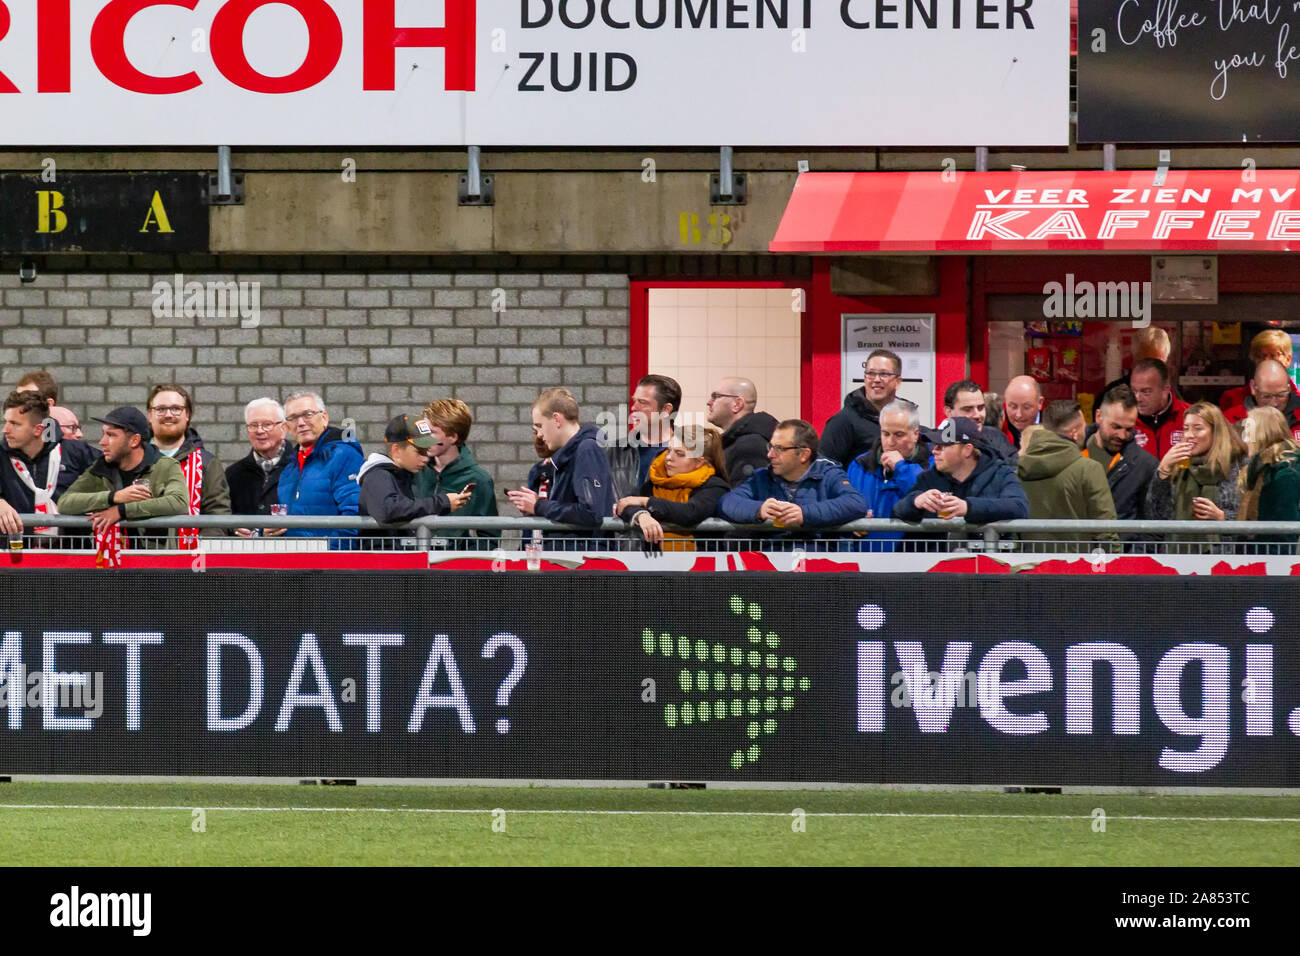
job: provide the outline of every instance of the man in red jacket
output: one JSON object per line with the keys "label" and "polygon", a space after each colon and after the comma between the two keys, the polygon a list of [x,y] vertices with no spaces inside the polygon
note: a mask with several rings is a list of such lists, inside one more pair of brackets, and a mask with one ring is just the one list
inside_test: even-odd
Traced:
{"label": "man in red jacket", "polygon": [[1281,412],[1286,420],[1294,438],[1300,442],[1300,397],[1292,389],[1292,383],[1286,368],[1279,362],[1272,359],[1265,359],[1258,364],[1253,378],[1249,384],[1250,396],[1242,403],[1224,412],[1228,422],[1237,423],[1246,418],[1252,409],[1263,406],[1271,406]]}
{"label": "man in red jacket", "polygon": [[[1260,332],[1252,338],[1250,345],[1250,360],[1257,368],[1260,362],[1270,359],[1279,363],[1286,369],[1290,369],[1293,359],[1292,343],[1289,334],[1280,329],[1272,328]],[[1244,403],[1251,393],[1248,385],[1227,390],[1219,399],[1219,406],[1226,412]],[[1292,392],[1299,394],[1294,383],[1290,382],[1289,387]]]}
{"label": "man in red jacket", "polygon": [[1169,367],[1160,359],[1146,358],[1135,363],[1131,375],[1131,387],[1137,399],[1139,413],[1135,436],[1136,444],[1160,460],[1169,449],[1183,439],[1183,417],[1190,404],[1172,395]]}

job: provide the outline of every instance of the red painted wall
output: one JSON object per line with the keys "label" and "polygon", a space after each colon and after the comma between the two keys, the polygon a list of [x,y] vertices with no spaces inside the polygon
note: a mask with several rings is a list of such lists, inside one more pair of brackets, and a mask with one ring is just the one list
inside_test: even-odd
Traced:
{"label": "red painted wall", "polygon": [[815,261],[810,310],[805,315],[803,390],[804,415],[820,432],[830,417],[842,407],[844,396],[841,384],[842,315],[848,313],[934,313],[936,317],[936,349],[935,408],[942,409],[942,393],[948,383],[967,377],[968,328],[967,257],[953,256],[939,258],[939,295],[934,297],[906,296],[857,298],[833,295],[830,285],[830,258],[822,257]]}

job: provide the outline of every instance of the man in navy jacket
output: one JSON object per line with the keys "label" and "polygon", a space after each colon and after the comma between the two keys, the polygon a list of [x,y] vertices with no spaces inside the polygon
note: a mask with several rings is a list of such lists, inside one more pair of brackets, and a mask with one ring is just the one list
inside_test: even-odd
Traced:
{"label": "man in navy jacket", "polygon": [[937,429],[923,429],[924,434],[931,442],[935,465],[921,474],[911,491],[894,506],[893,517],[914,522],[933,517],[951,518],[961,517],[971,524],[1027,518],[1029,513],[1028,501],[1012,464],[995,453],[990,455],[984,447],[981,426],[967,418],[955,417],[944,420]]}
{"label": "man in navy jacket", "polygon": [[797,529],[813,529],[833,527],[864,517],[868,509],[867,502],[850,483],[842,468],[835,462],[818,458],[818,437],[812,426],[803,420],[787,420],[778,424],[773,434],[768,453],[769,467],[756,471],[744,484],[723,496],[719,506],[720,515],[733,523],[746,524],[771,521],[778,527]]}
{"label": "man in navy jacket", "polygon": [[535,515],[560,523],[598,527],[604,518],[613,516],[615,501],[613,483],[608,462],[599,440],[600,431],[593,425],[580,425],[578,402],[567,389],[555,388],[543,391],[532,407],[533,430],[550,451],[554,472],[547,497],[542,498],[532,489],[508,490],[507,495],[523,515]]}

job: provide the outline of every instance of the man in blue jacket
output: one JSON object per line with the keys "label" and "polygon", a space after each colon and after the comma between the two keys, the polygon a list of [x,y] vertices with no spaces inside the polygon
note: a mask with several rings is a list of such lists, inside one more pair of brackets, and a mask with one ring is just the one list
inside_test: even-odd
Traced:
{"label": "man in blue jacket", "polygon": [[[345,440],[340,430],[329,426],[329,416],[321,397],[313,392],[299,392],[289,396],[285,404],[286,422],[299,448],[281,472],[278,488],[278,500],[287,505],[287,515],[331,516],[357,515],[359,494],[358,476],[365,457],[361,447],[355,440]],[[287,530],[287,537],[323,537],[356,536],[356,530],[301,529]]]}
{"label": "man in blue jacket", "polygon": [[938,428],[922,430],[931,443],[934,457],[934,467],[922,473],[910,492],[894,506],[893,517],[914,522],[933,517],[948,518],[961,517],[972,524],[1027,518],[1029,511],[1028,501],[1015,472],[1015,466],[996,453],[990,454],[984,446],[980,425],[968,418],[952,417],[943,421]]}
{"label": "man in blue jacket", "polygon": [[550,452],[554,473],[546,498],[531,489],[508,490],[507,495],[523,515],[535,515],[560,523],[580,525],[595,528],[607,517],[612,517],[616,499],[608,461],[599,442],[600,431],[595,425],[581,425],[579,407],[572,393],[562,387],[543,391],[532,407],[533,430]]}
{"label": "man in blue jacket", "polygon": [[[909,492],[925,469],[934,466],[928,444],[919,440],[919,418],[917,405],[898,398],[880,410],[880,438],[870,450],[852,462],[847,473],[850,482],[869,504],[868,517],[892,518],[894,505]],[[897,549],[895,542],[903,537],[902,532],[873,532],[867,535],[869,551],[892,551]]]}
{"label": "man in blue jacket", "polygon": [[768,453],[769,466],[755,472],[744,484],[723,496],[719,505],[720,515],[733,523],[748,524],[771,520],[777,528],[814,529],[833,527],[864,517],[868,509],[867,502],[851,484],[841,467],[835,462],[818,458],[818,436],[810,423],[800,420],[785,420],[774,430]]}

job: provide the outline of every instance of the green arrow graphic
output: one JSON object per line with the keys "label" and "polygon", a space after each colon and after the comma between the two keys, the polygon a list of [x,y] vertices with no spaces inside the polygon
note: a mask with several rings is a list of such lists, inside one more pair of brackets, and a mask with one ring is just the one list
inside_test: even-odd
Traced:
{"label": "green arrow graphic", "polygon": [[781,638],[775,631],[762,629],[762,607],[733,594],[728,601],[730,611],[748,622],[746,628],[747,645],[739,646],[664,633],[657,634],[649,626],[641,632],[644,652],[679,661],[678,684],[685,698],[664,704],[664,720],[669,729],[728,720],[743,721],[747,744],[730,755],[730,766],[735,770],[757,762],[761,753],[760,738],[777,733],[779,716],[794,709],[796,690],[805,693],[811,688],[810,678],[798,676],[798,662],[792,657],[778,654]]}

